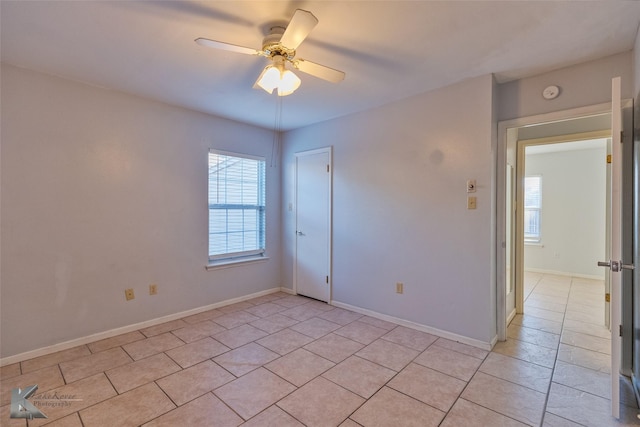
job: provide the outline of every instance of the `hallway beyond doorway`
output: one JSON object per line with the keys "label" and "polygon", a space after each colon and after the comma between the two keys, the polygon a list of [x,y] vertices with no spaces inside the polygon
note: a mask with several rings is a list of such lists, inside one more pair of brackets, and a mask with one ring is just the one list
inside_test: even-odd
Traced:
{"label": "hallway beyond doorway", "polygon": [[[497,344],[493,351],[547,368],[546,372],[551,376],[545,413],[544,425],[561,425],[553,422],[570,420],[578,425],[636,425],[640,423],[633,414],[639,411],[629,378],[621,376],[621,424],[615,424],[609,415],[611,366],[610,359],[611,348],[609,331],[604,327],[604,281],[530,272],[525,272],[524,288],[525,314],[515,316],[508,328],[508,340]],[[532,382],[542,379],[533,377]]]}

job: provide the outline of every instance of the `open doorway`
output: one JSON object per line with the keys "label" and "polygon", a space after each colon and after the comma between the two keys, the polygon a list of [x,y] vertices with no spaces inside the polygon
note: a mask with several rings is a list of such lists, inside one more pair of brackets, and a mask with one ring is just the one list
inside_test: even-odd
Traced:
{"label": "open doorway", "polygon": [[[544,153],[526,153],[524,147],[549,143],[568,143],[567,135],[582,134],[582,140],[606,138],[611,135],[610,126],[611,103],[568,111],[553,113],[499,123],[499,139],[504,145],[498,147],[498,164],[500,168],[497,180],[498,187],[509,198],[507,181],[511,167],[516,171],[511,210],[506,202],[498,205],[498,214],[504,214],[503,218],[498,217],[500,233],[496,239],[505,258],[502,263],[498,255],[498,274],[502,271],[514,283],[515,301],[513,324],[518,325],[515,336],[506,329],[509,312],[507,292],[497,302],[506,306],[502,319],[505,323],[501,332],[499,319],[499,339],[520,342],[535,339],[540,346],[548,348],[549,359],[555,359],[559,369],[572,374],[565,377],[554,377],[554,382],[570,387],[577,385],[571,381],[587,375],[599,376],[603,385],[608,377],[613,378],[607,364],[612,360],[611,353],[613,346],[606,342],[607,337],[611,341],[611,332],[604,327],[604,317],[605,293],[597,272],[583,271],[568,257],[562,256],[565,251],[582,251],[584,247],[568,249],[553,248],[550,242],[546,242],[544,225],[539,222],[540,228],[535,227],[535,221],[530,226],[528,232],[530,239],[526,248],[524,241],[525,219],[523,199],[525,176],[541,175],[542,179],[530,185],[541,186],[543,194],[550,171],[526,170],[525,154],[540,156]],[[630,316],[632,312],[625,304],[633,302],[633,295],[624,295],[631,287],[622,285],[623,295],[618,301],[623,301],[621,328],[622,343],[620,372],[626,377],[621,383],[620,394],[628,398],[621,400],[623,404],[637,408],[629,380],[632,355],[630,340],[632,333],[623,333],[624,328],[632,327]],[[525,270],[539,274],[537,281],[548,274],[547,282],[542,285],[547,294],[555,293],[567,300],[559,302],[557,307],[525,304],[525,298],[538,283],[525,283]],[[581,319],[567,317],[568,297],[574,284],[584,288],[588,285],[595,285],[592,289],[596,297],[592,302],[597,310],[584,307],[580,314],[573,306],[571,317],[577,316]],[[623,130],[627,141],[633,133],[629,118],[632,108],[629,102],[624,102],[621,109],[623,117]],[[534,212],[530,216],[544,218],[546,205],[531,203],[526,206]],[[628,185],[634,180],[625,175],[621,194],[631,194]],[[596,268],[598,258],[604,258],[606,237],[598,255],[597,253],[592,268]],[[633,229],[623,221],[623,236],[633,237]],[[581,213],[572,212],[573,222],[565,227],[573,226],[580,221]],[[504,348],[517,349],[518,345],[506,341]],[[602,199],[600,213],[606,212],[606,198]],[[585,177],[572,184],[574,190],[585,181]],[[557,321],[544,317],[553,317],[553,308],[558,309]],[[514,249],[506,252],[508,236]],[[601,362],[586,362],[588,354]],[[526,251],[530,249],[536,250],[537,259]],[[533,328],[537,330],[532,339],[527,335]],[[600,161],[606,169],[606,153]],[[623,167],[626,175],[633,168]],[[554,304],[553,296],[545,302]],[[631,393],[622,393],[625,386]],[[547,163],[555,160],[547,156]],[[563,170],[562,164],[555,170]],[[499,282],[499,293],[503,285]],[[509,227],[510,221],[516,225]],[[627,145],[625,151],[633,146]],[[568,160],[564,158],[565,167]]]}
{"label": "open doorway", "polygon": [[[523,313],[526,292],[530,287],[525,287],[524,273],[525,245],[523,233],[525,216],[518,213],[524,211],[523,198],[518,196],[524,194],[525,168],[525,147],[531,147],[532,155],[551,156],[551,152],[569,152],[564,157],[571,158],[571,151],[578,145],[570,145],[571,141],[586,141],[601,140],[610,135],[610,105],[600,105],[563,112],[553,113],[500,123],[499,136],[504,144],[498,151],[499,170],[497,180],[498,187],[505,190],[505,202],[498,205],[498,222],[504,224],[504,235],[498,235],[499,251],[504,254],[504,259],[498,256],[498,281],[504,273],[505,291],[503,295],[498,294],[498,306],[504,304],[505,312],[498,312],[498,340],[507,339],[506,325],[516,316]],[[596,267],[597,259],[593,260],[593,268],[577,267],[578,263],[586,264],[593,255],[588,255],[589,259],[578,261],[570,246],[557,241],[545,242],[530,229],[527,250],[539,256],[539,262],[532,268],[548,272],[564,272],[579,273],[581,277],[603,275]],[[555,178],[572,184],[565,186],[564,193],[577,191],[571,186],[581,186],[580,180],[568,170],[569,165],[558,165],[554,169]],[[537,232],[551,231],[561,226],[548,224]],[[606,202],[602,199],[599,212],[600,216],[604,215]],[[569,219],[560,220],[576,225],[578,218]],[[602,257],[606,250],[602,247],[596,255]],[[538,211],[539,219],[545,219],[544,211]],[[590,142],[580,142],[585,146],[602,143]],[[606,156],[602,157],[600,165],[604,168]],[[584,216],[578,211],[573,217]],[[530,211],[534,211],[536,206],[528,206]],[[545,188],[543,177],[541,185]],[[600,186],[605,187],[604,180]]]}
{"label": "open doorway", "polygon": [[597,262],[606,257],[607,204],[607,147],[610,131],[599,131],[518,141],[518,149],[522,150],[519,179],[523,181],[521,201],[523,241],[523,286],[524,312],[536,317],[554,321],[579,320],[589,324],[608,327],[608,306],[606,302],[605,270],[597,266]]}

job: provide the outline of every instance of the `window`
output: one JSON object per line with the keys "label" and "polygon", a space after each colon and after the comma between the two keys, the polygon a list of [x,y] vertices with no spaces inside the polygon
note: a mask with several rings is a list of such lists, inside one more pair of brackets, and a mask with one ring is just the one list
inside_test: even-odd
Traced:
{"label": "window", "polygon": [[540,224],[541,226],[541,176],[525,176],[524,191],[524,228],[525,242],[537,243],[541,241]]}
{"label": "window", "polygon": [[263,255],[265,250],[265,160],[261,158],[210,150],[209,155],[208,199],[209,209],[209,261],[227,260],[252,256]]}

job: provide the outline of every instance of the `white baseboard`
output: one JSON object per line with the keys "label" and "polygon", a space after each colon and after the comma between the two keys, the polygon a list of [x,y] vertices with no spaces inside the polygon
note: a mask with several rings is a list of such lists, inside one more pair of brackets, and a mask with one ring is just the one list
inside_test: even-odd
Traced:
{"label": "white baseboard", "polygon": [[492,339],[490,345],[492,350],[494,346],[495,346],[498,341],[498,337],[496,334]]}
{"label": "white baseboard", "polygon": [[604,273],[602,276],[596,275],[590,275],[578,273],[565,272],[561,271],[550,270],[533,268],[525,268],[525,271],[528,272],[544,274],[549,274],[568,277],[574,277],[595,280],[605,280]]}
{"label": "white baseboard", "polygon": [[490,342],[485,342],[428,326],[391,316],[378,313],[370,310],[333,300],[330,304],[340,308],[342,308],[382,320],[404,326],[444,338],[472,346],[483,350],[490,351],[497,340],[497,336]]}
{"label": "white baseboard", "polygon": [[204,312],[213,309],[229,305],[265,295],[281,291],[288,293],[292,293],[291,289],[280,287],[266,290],[240,297],[227,300],[201,307],[196,308],[134,324],[106,331],[48,346],[0,359],[0,366],[4,366],[41,356],[53,353],[89,343],[142,329],[159,324]]}
{"label": "white baseboard", "polygon": [[[170,321],[201,313],[207,311],[280,291],[290,294],[295,294],[291,288],[279,287],[231,299],[185,311],[106,331],[44,347],[0,359],[0,366],[3,366],[61,351],[119,335],[153,326]],[[495,344],[497,337],[488,343],[442,330],[369,310],[337,301],[330,301],[331,305],[363,314],[403,326],[418,330],[485,350],[490,351]]]}

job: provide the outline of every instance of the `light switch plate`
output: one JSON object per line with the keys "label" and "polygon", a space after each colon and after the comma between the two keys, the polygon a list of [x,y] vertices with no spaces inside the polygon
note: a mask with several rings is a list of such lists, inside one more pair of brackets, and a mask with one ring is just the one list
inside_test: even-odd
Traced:
{"label": "light switch plate", "polygon": [[469,196],[467,199],[467,210],[476,209],[476,197],[472,196]]}

